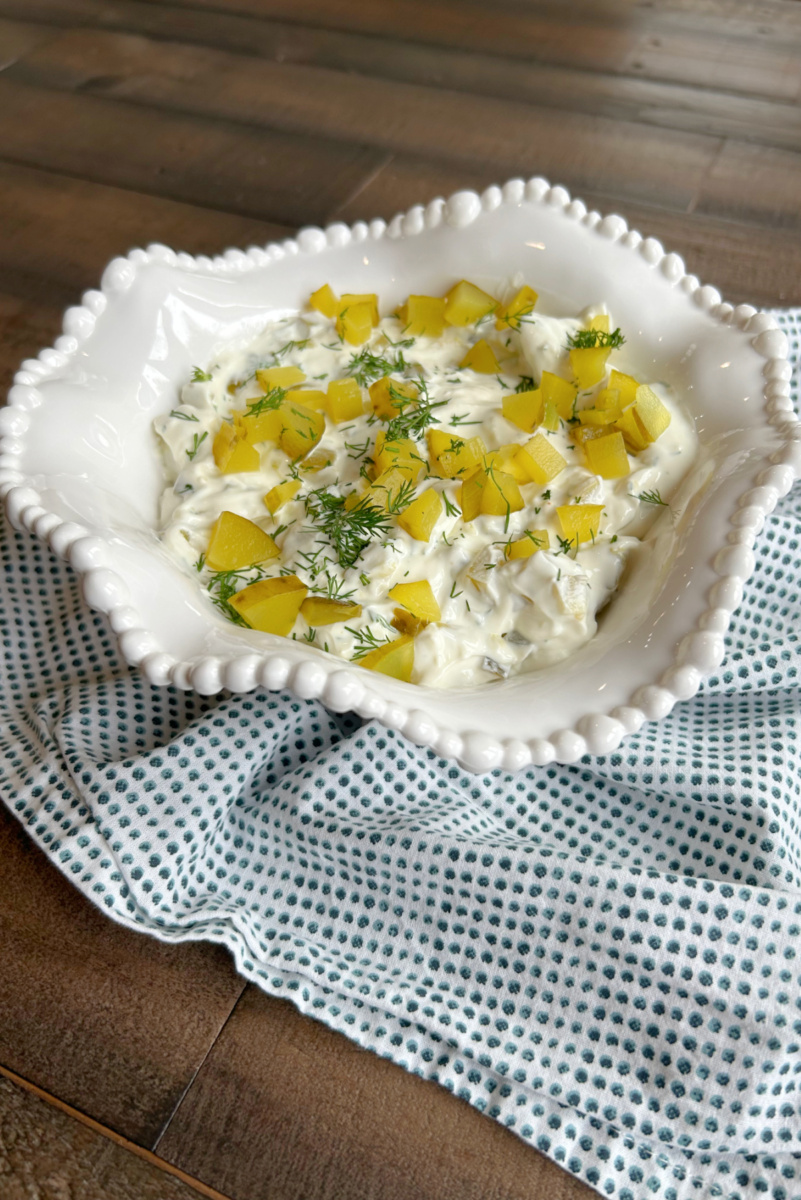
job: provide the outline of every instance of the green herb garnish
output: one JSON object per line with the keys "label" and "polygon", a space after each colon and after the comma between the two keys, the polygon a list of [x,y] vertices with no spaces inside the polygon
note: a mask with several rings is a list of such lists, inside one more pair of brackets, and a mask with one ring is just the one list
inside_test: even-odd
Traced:
{"label": "green herb garnish", "polygon": [[191,378],[192,382],[204,382],[211,381],[212,375],[195,366],[193,370]]}
{"label": "green herb garnish", "polygon": [[172,409],[168,415],[173,418],[190,422],[198,422],[199,420],[198,415],[181,412]]}
{"label": "green herb garnish", "polygon": [[348,569],[354,564],[368,544],[376,538],[385,536],[390,532],[391,524],[390,513],[369,504],[365,498],[350,509],[345,509],[346,499],[322,488],[311,492],[304,498],[306,511],[316,527],[330,542],[341,568]]}
{"label": "green herb garnish", "polygon": [[580,330],[574,335],[568,337],[567,345],[568,349],[607,348],[616,349],[623,345],[626,340],[620,329],[616,328],[613,332],[608,332],[597,330]]}
{"label": "green herb garnish", "polygon": [[192,448],[185,451],[190,461],[193,461],[200,447],[209,435],[206,431],[202,435],[194,434]]}

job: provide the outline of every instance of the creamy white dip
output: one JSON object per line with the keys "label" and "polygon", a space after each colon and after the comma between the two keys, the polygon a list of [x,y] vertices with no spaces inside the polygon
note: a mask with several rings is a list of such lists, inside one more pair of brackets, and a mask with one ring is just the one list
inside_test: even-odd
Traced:
{"label": "creamy white dip", "polygon": [[[342,570],[325,538],[308,518],[303,496],[323,487],[342,495],[357,489],[376,434],[387,425],[367,415],[336,426],[329,418],[319,447],[332,453],[332,464],[312,474],[300,469],[301,491],[272,517],[264,504],[265,493],[290,476],[289,459],[278,447],[263,445],[259,471],[222,475],[212,456],[212,441],[223,420],[263,393],[253,375],[258,367],[297,365],[306,373],[305,387],[325,390],[330,381],[348,376],[364,350],[391,358],[401,352],[407,369],[391,373],[397,379],[424,380],[431,403],[444,401],[434,426],[463,439],[480,435],[490,450],[514,442],[524,445],[531,437],[502,416],[501,403],[528,375],[538,380],[543,370],[571,378],[566,340],[603,309],[590,309],[576,318],[559,319],[532,313],[518,330],[494,331],[494,320],[467,327],[449,327],[439,338],[417,337],[410,346],[396,317],[383,318],[366,348],[341,343],[331,320],[314,311],[274,321],[253,344],[220,357],[182,390],[180,405],[155,421],[168,482],[161,501],[162,540],[169,553],[214,594],[215,577],[202,564],[212,525],[224,509],[250,519],[275,537],[282,557],[239,579],[241,588],[256,578],[291,571],[319,595],[330,595],[330,587],[363,610],[359,618],[311,630],[299,616],[292,636],[350,660],[372,631],[379,643],[397,635],[390,625],[397,604],[387,593],[396,583],[428,580],[441,609],[441,620],[425,627],[415,638],[413,682],[440,688],[473,686],[563,660],[595,635],[597,615],[615,592],[626,558],[658,513],[664,510],[637,497],[657,494],[667,503],[698,449],[694,425],[665,384],[649,382],[671,414],[670,426],[652,445],[631,459],[631,475],[610,481],[590,473],[565,421],[552,433],[541,429],[569,464],[548,486],[520,483],[525,508],[506,517],[482,516],[464,523],[458,507],[459,479],[420,478],[417,489],[436,487],[447,502],[428,542],[417,541],[395,524],[389,537],[369,543],[351,568]],[[594,542],[564,550],[556,507],[577,502],[604,505],[600,531]],[[486,336],[502,359],[498,376],[457,368],[470,346]],[[548,529],[551,547],[524,559],[505,561],[504,545],[529,529]],[[620,351],[613,351],[609,367],[635,372]],[[590,406],[595,389],[578,395],[577,408]],[[421,456],[428,458],[424,435],[419,442]]]}

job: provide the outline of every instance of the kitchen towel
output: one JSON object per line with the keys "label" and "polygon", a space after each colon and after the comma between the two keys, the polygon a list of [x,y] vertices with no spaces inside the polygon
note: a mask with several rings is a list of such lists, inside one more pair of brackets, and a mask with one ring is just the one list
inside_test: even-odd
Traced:
{"label": "kitchen towel", "polygon": [[[799,637],[801,633],[801,495],[791,493],[768,519],[757,543],[757,568],[730,630],[726,661],[696,697],[628,739],[618,753],[577,763],[475,777],[381,727],[278,692],[208,698],[150,686],[125,666],[102,619],[85,609],[74,574],[34,539],[1,528],[4,581],[0,602],[6,671],[0,711],[0,794],[31,836],[66,876],[114,920],[168,941],[207,939],[228,946],[242,975],[383,1056],[454,1091],[606,1195],[625,1200],[705,1198],[796,1200],[801,1197],[801,808]],[[801,313],[778,314],[798,360]]]}

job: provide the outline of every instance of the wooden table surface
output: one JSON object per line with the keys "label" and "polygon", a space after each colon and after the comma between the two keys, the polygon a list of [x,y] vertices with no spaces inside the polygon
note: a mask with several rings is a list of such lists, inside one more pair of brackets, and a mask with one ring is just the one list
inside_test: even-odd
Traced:
{"label": "wooden table surface", "polygon": [[[0,374],[6,387],[17,364],[57,336],[61,311],[96,283],[108,258],[154,240],[200,254],[269,241],[305,224],[381,216],[456,190],[542,173],[604,211],[615,211],[686,258],[689,268],[732,300],[773,306],[801,303],[801,2],[782,0],[364,0],[0,0]],[[202,1194],[245,1200],[574,1200],[593,1193],[504,1129],[441,1089],[371,1055],[238,978],[226,952],[206,944],[166,946],[114,925],[70,887],[0,805],[0,1194],[4,1199],[163,1200]]]}

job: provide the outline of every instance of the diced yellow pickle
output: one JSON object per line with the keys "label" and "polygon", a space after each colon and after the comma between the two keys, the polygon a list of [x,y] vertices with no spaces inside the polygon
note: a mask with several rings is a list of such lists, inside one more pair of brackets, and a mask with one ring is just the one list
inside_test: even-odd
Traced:
{"label": "diced yellow pickle", "polygon": [[544,404],[540,388],[504,396],[502,402],[502,411],[505,418],[525,432],[531,433],[537,425],[541,424],[544,413]]}
{"label": "diced yellow pickle", "polygon": [[609,325],[609,318],[608,314],[599,314],[590,321],[588,328],[593,331],[596,331],[608,334],[610,332]]}
{"label": "diced yellow pickle", "polygon": [[295,574],[254,582],[230,598],[230,604],[252,628],[277,635],[286,636],[291,632],[302,603],[308,592],[307,587]]}
{"label": "diced yellow pickle", "polygon": [[248,411],[242,414],[234,414],[235,423],[240,433],[240,437],[252,446],[262,442],[272,442],[277,443],[283,423],[279,404],[276,408],[253,414]]}
{"label": "diced yellow pickle", "polygon": [[427,435],[431,473],[442,478],[462,478],[481,463],[487,450],[483,440],[478,436],[464,440],[449,431],[429,429]]}
{"label": "diced yellow pickle", "polygon": [[443,511],[443,502],[439,492],[432,487],[417,496],[396,518],[397,524],[416,540],[428,542],[432,531]]}
{"label": "diced yellow pickle", "polygon": [[392,467],[376,477],[360,498],[372,507],[387,511],[397,508],[404,496],[409,499],[412,494],[409,487],[409,477],[403,470],[396,467]]}
{"label": "diced yellow pickle", "polygon": [[425,626],[426,622],[414,617],[411,613],[404,609],[400,608],[396,608],[393,612],[393,617],[389,624],[403,635],[409,635],[414,636],[422,630]]}
{"label": "diced yellow pickle", "polygon": [[463,520],[467,522],[472,520],[480,514],[502,516],[506,517],[512,512],[521,510],[524,506],[517,482],[512,475],[494,468],[487,470],[481,468],[468,477],[461,485],[459,499]]}
{"label": "diced yellow pickle", "polygon": [[351,345],[360,345],[366,342],[372,334],[373,326],[371,305],[364,303],[355,303],[341,309],[336,319],[336,331],[338,335]]}
{"label": "diced yellow pickle", "polygon": [[551,432],[558,431],[560,420],[558,411],[556,405],[553,400],[549,399],[544,404],[542,424],[545,429]]}
{"label": "diced yellow pickle", "polygon": [[352,420],[362,415],[364,410],[364,403],[361,389],[357,382],[351,378],[330,381],[328,386],[325,407],[334,424]]}
{"label": "diced yellow pickle", "polygon": [[657,395],[646,385],[640,385],[637,390],[635,403],[625,410],[615,422],[615,428],[623,434],[627,448],[634,453],[644,450],[663,433],[670,423],[670,414]]}
{"label": "diced yellow pickle", "polygon": [[273,487],[264,497],[264,502],[266,506],[273,515],[286,503],[294,498],[301,487],[301,480],[289,479]]}
{"label": "diced yellow pickle", "polygon": [[583,390],[593,387],[602,380],[605,374],[607,361],[611,352],[611,347],[597,346],[570,350],[569,356],[572,369],[579,388]]}
{"label": "diced yellow pickle", "polygon": [[512,512],[522,510],[524,504],[517,482],[512,475],[494,468],[486,473],[486,480],[483,487],[481,499],[481,513],[488,515],[507,516]]}
{"label": "diced yellow pickle", "polygon": [[222,474],[256,471],[260,469],[260,456],[256,447],[239,437],[234,425],[223,423],[215,436],[212,449],[214,461]]}
{"label": "diced yellow pickle", "polygon": [[370,399],[375,415],[382,419],[389,421],[398,415],[400,410],[410,401],[415,402],[419,401],[419,390],[414,383],[401,381],[390,376],[385,376],[369,386]]}
{"label": "diced yellow pickle", "polygon": [[599,391],[595,398],[594,405],[595,409],[606,412],[610,414],[610,419],[614,419],[622,411],[621,394],[618,388],[607,387]]}
{"label": "diced yellow pickle", "polygon": [[596,408],[589,408],[578,411],[576,414],[581,425],[600,427],[610,426],[616,418],[615,412]]}
{"label": "diced yellow pickle", "polygon": [[526,483],[531,481],[529,475],[521,463],[517,461],[518,452],[521,448],[518,443],[508,443],[484,455],[483,464],[485,468],[496,468],[511,475],[519,483]]}
{"label": "diced yellow pickle", "polygon": [[603,426],[574,424],[570,427],[569,436],[574,443],[583,447],[588,441],[608,435],[616,426]]}
{"label": "diced yellow pickle", "polygon": [[618,391],[620,409],[625,409],[635,401],[637,389],[641,384],[633,377],[613,369],[610,374],[609,385],[607,391]]}
{"label": "diced yellow pickle", "polygon": [[335,454],[333,450],[329,449],[319,449],[314,451],[310,454],[302,461],[301,466],[304,471],[311,473],[319,472],[332,464],[335,458]]}
{"label": "diced yellow pickle", "polygon": [[599,438],[588,440],[583,447],[589,469],[595,474],[607,479],[614,479],[623,477],[629,474],[630,467],[625,448],[622,432],[613,432]]}
{"label": "diced yellow pickle", "polygon": [[414,582],[400,582],[388,591],[389,597],[405,608],[418,619],[427,623],[439,621],[441,617],[441,611],[428,579]]}
{"label": "diced yellow pickle", "polygon": [[298,404],[283,404],[280,409],[282,426],[277,443],[293,461],[305,457],[319,442],[325,429],[325,419],[323,414]]}
{"label": "diced yellow pickle", "polygon": [[529,558],[539,550],[550,548],[550,541],[548,531],[544,529],[526,531],[523,537],[510,542],[506,547],[504,552],[506,560],[516,560]]}
{"label": "diced yellow pickle", "polygon": [[312,294],[309,301],[310,307],[320,312],[327,317],[332,318],[337,317],[341,304],[336,295],[328,284],[325,284]]}
{"label": "diced yellow pickle", "polygon": [[204,563],[213,571],[225,571],[236,570],[277,557],[281,552],[272,537],[253,522],[230,511],[223,511],[212,526]]}
{"label": "diced yellow pickle", "polygon": [[406,682],[410,682],[414,665],[414,638],[409,635],[403,635],[393,641],[380,646],[370,652],[358,660],[359,665],[366,668]]}
{"label": "diced yellow pickle", "polygon": [[496,299],[468,281],[462,280],[451,288],[446,295],[444,313],[445,320],[449,325],[462,326],[472,324],[495,310],[499,304]]}
{"label": "diced yellow pickle", "polygon": [[445,299],[423,295],[410,295],[398,313],[399,318],[404,326],[404,333],[415,337],[419,336],[438,337],[443,333],[445,326]]}
{"label": "diced yellow pickle", "polygon": [[519,448],[516,459],[525,471],[529,481],[541,485],[548,483],[558,476],[567,465],[567,461],[546,436],[538,432],[525,446]]}
{"label": "diced yellow pickle", "polygon": [[670,424],[671,418],[669,411],[654,391],[647,385],[642,385],[637,389],[634,410],[637,421],[649,442],[657,440]]}
{"label": "diced yellow pickle", "polygon": [[581,543],[592,540],[599,535],[603,505],[581,504],[558,506],[556,511],[562,530],[565,539],[573,543]]}
{"label": "diced yellow pickle", "polygon": [[301,602],[300,613],[310,627],[324,626],[358,618],[362,612],[362,606],[316,596],[309,596]]}
{"label": "diced yellow pickle", "polygon": [[259,385],[267,393],[277,387],[288,388],[305,380],[306,376],[300,367],[294,366],[279,366],[268,368],[264,368],[256,370],[256,378]]}
{"label": "diced yellow pickle", "polygon": [[298,403],[303,405],[308,408],[318,411],[324,409],[326,404],[326,392],[316,389],[293,389],[286,392],[284,399],[284,403]]}
{"label": "diced yellow pickle", "polygon": [[544,405],[553,404],[560,418],[567,421],[571,418],[576,397],[576,389],[573,384],[550,372],[544,371],[541,376],[540,389]]}
{"label": "diced yellow pickle", "polygon": [[495,325],[498,330],[511,327],[519,328],[521,319],[532,312],[537,302],[538,294],[530,287],[524,286],[516,294],[509,303],[497,309]]}
{"label": "diced yellow pickle", "polygon": [[469,368],[478,373],[491,374],[496,374],[500,368],[493,350],[485,339],[481,339],[469,349],[459,364],[459,368]]}
{"label": "diced yellow pickle", "polygon": [[463,521],[468,522],[473,520],[481,514],[481,503],[484,486],[488,477],[485,470],[476,468],[461,483],[458,499]]}
{"label": "diced yellow pickle", "polygon": [[406,438],[387,442],[385,432],[381,430],[377,433],[373,456],[373,462],[376,474],[379,475],[393,467],[398,467],[411,481],[416,481],[425,464],[421,455],[412,439]]}
{"label": "diced yellow pickle", "polygon": [[358,294],[346,293],[342,295],[340,302],[340,311],[347,307],[358,305],[366,305],[370,308],[371,322],[374,327],[378,325],[380,319],[378,305],[378,298],[377,294]]}

